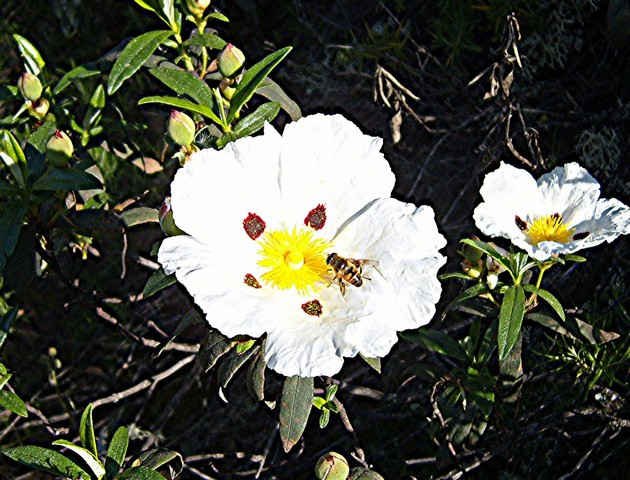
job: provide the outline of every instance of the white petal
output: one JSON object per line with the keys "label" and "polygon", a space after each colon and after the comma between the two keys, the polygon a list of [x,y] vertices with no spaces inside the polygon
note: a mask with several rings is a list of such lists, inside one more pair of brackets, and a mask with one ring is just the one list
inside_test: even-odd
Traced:
{"label": "white petal", "polygon": [[473,215],[477,228],[487,235],[504,237],[512,239],[523,239],[523,235],[515,222],[515,216],[520,216],[525,220],[527,215],[535,216],[543,213],[544,207],[543,200],[533,177],[526,171],[501,162],[500,168],[486,175],[480,193],[484,201],[475,210]]}
{"label": "white petal", "polygon": [[210,241],[218,235],[231,238],[242,237],[246,238],[242,223],[250,211],[257,214],[267,223],[271,222],[279,208],[279,187],[278,183],[279,163],[279,135],[274,131],[267,129],[265,135],[244,138],[229,144],[221,151],[206,149],[192,155],[191,159],[178,171],[171,186],[171,197],[174,219],[178,227],[199,240]]}
{"label": "white petal", "polygon": [[382,139],[365,135],[351,122],[340,115],[326,115],[316,114],[287,125],[283,134],[280,178],[287,223],[293,225],[302,224],[309,211],[321,203],[326,207],[327,221],[320,233],[326,237],[332,237],[340,224],[370,201],[378,198],[390,196],[395,180],[388,163],[380,151]]}
{"label": "white petal", "polygon": [[546,207],[546,214],[561,213],[563,221],[569,225],[574,225],[592,217],[600,192],[599,184],[586,170],[576,163],[569,163],[561,167],[556,167],[550,172],[541,176],[537,183]]}
{"label": "white petal", "polygon": [[241,334],[257,337],[263,334],[275,322],[279,315],[284,315],[285,309],[270,289],[255,289],[244,284],[243,279],[251,263],[245,251],[241,250],[240,255],[229,255],[230,250],[218,251],[189,236],[181,235],[167,238],[163,241],[158,253],[158,260],[168,274],[175,273],[177,279],[188,291],[204,312],[209,323],[229,337]]}

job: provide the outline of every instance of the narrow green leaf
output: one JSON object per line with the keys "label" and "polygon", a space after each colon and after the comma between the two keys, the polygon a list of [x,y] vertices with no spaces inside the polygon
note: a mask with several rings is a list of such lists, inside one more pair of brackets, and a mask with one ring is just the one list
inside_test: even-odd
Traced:
{"label": "narrow green leaf", "polygon": [[6,456],[33,469],[43,471],[66,478],[85,480],[90,480],[90,475],[75,463],[60,453],[46,448],[35,446],[21,446],[4,450],[2,453]]}
{"label": "narrow green leaf", "polygon": [[569,254],[564,256],[565,261],[570,261],[576,263],[582,263],[587,261],[587,258],[584,257],[579,255],[571,254]]}
{"label": "narrow green leaf", "polygon": [[536,289],[535,285],[529,284],[523,287],[527,292],[534,293],[539,297],[543,299],[556,313],[561,320],[565,321],[566,317],[563,307],[559,300],[552,294],[548,291],[540,288]]}
{"label": "narrow green leaf", "polygon": [[13,253],[16,247],[21,231],[26,210],[25,206],[21,205],[5,205],[0,213],[0,273],[3,271],[8,259]]}
{"label": "narrow green leaf", "polygon": [[219,383],[225,389],[234,376],[240,369],[260,348],[256,347],[250,349],[243,353],[238,353],[235,349],[230,355],[229,357],[220,364],[217,375]]}
{"label": "narrow green leaf", "polygon": [[76,67],[65,73],[53,88],[53,95],[58,95],[76,80],[84,79],[99,75],[101,72],[95,69],[90,69],[82,65]]}
{"label": "narrow green leaf", "polygon": [[265,123],[266,122],[270,122],[278,115],[280,108],[280,104],[273,102],[269,102],[259,106],[256,110],[237,123],[232,132],[229,133],[220,138],[217,142],[217,147],[222,148],[228,143],[242,137],[250,136],[262,129]]}
{"label": "narrow green leaf", "polygon": [[98,454],[94,430],[92,413],[93,409],[93,406],[90,402],[84,410],[81,417],[79,429],[81,443],[84,447],[92,452],[96,457]]}
{"label": "narrow green leaf", "polygon": [[55,132],[57,128],[56,122],[57,121],[53,118],[47,120],[35,130],[31,134],[28,138],[28,143],[32,145],[37,151],[43,154],[46,150],[46,145],[48,141]]}
{"label": "narrow green leaf", "polygon": [[249,391],[257,401],[264,401],[265,385],[265,379],[266,363],[264,357],[264,342],[263,345],[254,359],[250,364],[247,375],[247,386]]}
{"label": "narrow green leaf", "polygon": [[585,341],[591,344],[601,344],[610,342],[619,338],[620,334],[616,332],[607,331],[599,329],[579,319],[570,317],[566,319],[564,326],[560,324],[557,320],[547,315],[538,313],[529,313],[526,318],[546,327],[562,335],[574,340]]}
{"label": "narrow green leaf", "polygon": [[293,47],[285,47],[267,56],[245,72],[242,79],[239,83],[230,104],[230,110],[228,116],[228,122],[231,123],[244,104],[249,101],[256,91],[259,86],[273,70],[291,51]]}
{"label": "narrow green leaf", "polygon": [[113,478],[123,466],[128,446],[129,438],[128,427],[120,426],[115,432],[110,442],[107,452],[105,464],[105,468],[107,477],[109,479]]}
{"label": "narrow green leaf", "polygon": [[101,189],[102,187],[100,181],[94,176],[84,171],[72,168],[58,169],[60,168],[49,168],[33,185],[33,190],[38,191],[63,191]]}
{"label": "narrow green leaf", "polygon": [[40,53],[30,41],[18,34],[13,34],[13,37],[17,44],[20,52],[25,61],[25,66],[28,71],[34,75],[38,75],[46,64]]}
{"label": "narrow green leaf", "polygon": [[312,402],[314,391],[314,383],[313,378],[306,378],[295,376],[285,379],[281,398],[279,419],[280,425],[280,435],[285,453],[289,452],[292,448],[300,439],[305,429],[312,406]]}
{"label": "narrow green leaf", "polygon": [[[2,347],[9,333],[10,328],[17,317],[18,309],[17,307],[12,307],[0,320],[0,347]],[[3,254],[0,251],[0,272],[2,271],[4,266],[2,258],[3,258]],[[0,240],[0,244],[2,243]]]}
{"label": "narrow green leaf", "polygon": [[108,79],[107,91],[108,95],[112,95],[119,89],[123,82],[132,76],[150,57],[161,43],[167,39],[174,32],[163,30],[158,30],[145,33],[131,40],[123,50],[113,66]]}
{"label": "narrow green leaf", "polygon": [[208,85],[196,75],[187,71],[174,68],[159,67],[149,70],[151,74],[165,85],[180,95],[187,95],[198,103],[211,109],[214,103],[212,91]]}
{"label": "narrow green leaf", "polygon": [[154,272],[149,278],[143,290],[142,294],[145,299],[174,284],[177,282],[174,274],[168,275],[161,269]]}
{"label": "narrow green leaf", "polygon": [[153,103],[162,104],[194,112],[212,120],[214,122],[221,125],[222,123],[219,117],[209,108],[203,105],[198,104],[182,98],[167,96],[149,96],[141,99],[138,103],[138,105],[152,104]]}
{"label": "narrow green leaf", "polygon": [[21,187],[25,186],[24,168],[26,164],[26,159],[23,151],[18,141],[10,131],[6,130],[0,130],[0,156],[3,162],[8,167],[16,182]]}
{"label": "narrow green leaf", "polygon": [[205,367],[206,372],[214,367],[220,357],[227,353],[233,346],[233,342],[219,332],[214,330],[209,332],[203,343],[200,353],[201,357],[200,361]]}
{"label": "narrow green leaf", "polygon": [[141,466],[155,470],[176,459],[183,467],[183,459],[180,453],[171,450],[159,449],[154,449],[141,453],[137,460],[132,463],[136,466],[136,462],[139,462]]}
{"label": "narrow green leaf", "polygon": [[6,390],[0,390],[0,407],[8,410],[20,416],[24,417],[28,417],[28,412],[25,404],[21,398],[13,392]]}
{"label": "narrow green leaf", "polygon": [[215,19],[224,22],[229,22],[229,18],[223,14],[219,12],[212,12],[206,16],[206,18],[211,19]]}
{"label": "narrow green leaf", "polygon": [[209,33],[204,33],[202,34],[195,35],[185,42],[184,41],[184,46],[191,46],[204,47],[216,50],[222,50],[227,44],[227,42],[217,35]]}
{"label": "narrow green leaf", "polygon": [[497,335],[499,360],[504,360],[508,355],[516,343],[520,332],[525,309],[525,294],[522,286],[519,285],[509,286],[504,295],[499,314],[499,323]]}
{"label": "narrow green leaf", "polygon": [[466,352],[457,341],[441,331],[427,328],[421,328],[415,331],[401,333],[401,337],[409,341],[419,343],[429,350],[438,353],[452,357],[461,361],[465,362],[467,358]]}
{"label": "narrow green leaf", "polygon": [[469,281],[473,280],[473,277],[467,275],[461,272],[451,272],[443,274],[437,276],[441,280],[453,279],[454,278]]}
{"label": "narrow green leaf", "polygon": [[256,93],[266,98],[271,101],[279,103],[282,109],[290,116],[293,121],[299,120],[302,116],[301,110],[298,104],[292,99],[288,95],[277,83],[270,78],[266,78],[257,89]]}
{"label": "narrow green leaf", "polygon": [[153,470],[147,467],[143,466],[139,466],[127,470],[123,473],[118,476],[116,480],[166,480],[164,476]]}
{"label": "narrow green leaf", "polygon": [[367,357],[361,354],[360,355],[361,359],[369,366],[378,373],[381,374],[382,372],[381,363],[381,359],[377,357]]}
{"label": "narrow green leaf", "polygon": [[78,446],[67,440],[60,439],[53,442],[52,444],[64,447],[70,450],[76,454],[86,463],[98,480],[100,480],[105,474],[105,470],[100,461],[96,458],[92,452],[82,447]]}
{"label": "narrow green leaf", "polygon": [[508,259],[497,251],[493,246],[485,242],[479,240],[467,239],[461,239],[460,242],[475,248],[485,253],[494,259],[502,266],[511,273],[511,271]]}
{"label": "narrow green leaf", "polygon": [[126,210],[119,215],[128,228],[145,223],[155,223],[159,222],[158,209],[147,207],[138,207],[132,209]]}

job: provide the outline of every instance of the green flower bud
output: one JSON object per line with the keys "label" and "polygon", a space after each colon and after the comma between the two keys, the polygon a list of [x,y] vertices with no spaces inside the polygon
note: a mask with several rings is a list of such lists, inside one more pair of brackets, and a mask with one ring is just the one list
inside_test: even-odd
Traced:
{"label": "green flower bud", "polygon": [[231,77],[238,73],[244,64],[245,62],[245,56],[242,51],[230,43],[222,51],[218,58],[218,66],[221,73],[224,77]]}
{"label": "green flower bud", "polygon": [[353,469],[350,476],[348,480],[385,480],[381,475],[374,471],[363,467],[358,467]]}
{"label": "green flower bud", "polygon": [[193,143],[195,135],[195,124],[192,118],[185,114],[176,110],[171,110],[168,126],[168,132],[173,141],[179,145],[184,146],[188,146]]}
{"label": "green flower bud", "polygon": [[186,0],[186,5],[190,13],[194,16],[198,18],[202,17],[205,11],[211,3],[211,0]]}
{"label": "green flower bud", "polygon": [[40,98],[43,90],[42,85],[39,79],[34,75],[30,73],[26,72],[22,74],[18,80],[18,88],[23,97],[27,100],[35,102]]}
{"label": "green flower bud", "polygon": [[174,219],[172,210],[171,205],[170,197],[166,197],[159,211],[159,220],[160,226],[164,234],[168,236],[172,236],[184,234],[184,232],[175,225]]}
{"label": "green flower bud", "polygon": [[68,165],[68,163],[74,152],[74,148],[71,140],[66,133],[57,129],[56,131],[47,142],[46,149],[47,157],[51,165],[62,168]]}
{"label": "green flower bud", "polygon": [[220,82],[219,87],[223,95],[227,100],[231,100],[236,90],[236,88],[232,86],[231,87],[231,83],[229,79],[224,79]]}
{"label": "green flower bud", "polygon": [[315,476],[317,480],[345,480],[348,478],[349,470],[349,466],[347,461],[341,454],[331,451],[320,457],[315,466]]}
{"label": "green flower bud", "polygon": [[41,98],[36,102],[31,102],[28,108],[29,114],[38,120],[42,120],[46,116],[49,111],[50,105],[49,101],[45,98]]}

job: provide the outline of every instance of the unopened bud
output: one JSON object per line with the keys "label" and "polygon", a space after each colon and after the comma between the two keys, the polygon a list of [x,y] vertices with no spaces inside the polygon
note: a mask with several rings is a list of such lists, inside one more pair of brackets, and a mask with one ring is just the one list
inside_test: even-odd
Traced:
{"label": "unopened bud", "polygon": [[172,110],[170,114],[168,125],[168,132],[173,141],[179,145],[184,146],[188,146],[193,143],[195,135],[195,123],[189,116],[176,110]]}
{"label": "unopened bud", "polygon": [[470,262],[471,261],[465,259],[461,263],[462,271],[467,275],[472,278],[479,278],[482,272],[482,262],[483,261],[479,260],[474,263]]}
{"label": "unopened bud", "polygon": [[498,283],[498,274],[490,272],[489,272],[486,277],[486,283],[490,290],[494,290],[496,287]]}
{"label": "unopened bud", "polygon": [[198,18],[202,17],[205,11],[211,3],[211,0],[186,0],[186,5],[190,13],[194,16]]}
{"label": "unopened bud", "polygon": [[74,148],[71,140],[66,133],[57,129],[56,131],[47,142],[46,149],[47,157],[51,165],[62,168],[68,165],[68,163],[74,152]]}
{"label": "unopened bud", "polygon": [[180,235],[184,233],[183,231],[176,226],[173,215],[173,210],[172,212],[170,197],[166,197],[159,211],[159,220],[160,226],[165,235],[170,236]]}
{"label": "unopened bud", "polygon": [[41,98],[35,102],[31,102],[29,106],[28,105],[28,110],[30,115],[38,120],[42,120],[47,114],[49,110],[50,106],[49,101],[45,98]]}
{"label": "unopened bud", "polygon": [[353,469],[350,476],[348,480],[385,480],[381,475],[374,471],[363,467],[358,467]]}
{"label": "unopened bud", "polygon": [[218,58],[218,66],[221,73],[224,77],[231,77],[238,73],[244,64],[245,62],[245,56],[241,50],[231,44],[227,44],[221,53]]}
{"label": "unopened bud", "polygon": [[349,473],[349,466],[347,461],[343,456],[338,453],[331,451],[320,457],[315,466],[315,476],[317,480],[347,480]]}
{"label": "unopened bud", "polygon": [[236,90],[236,88],[232,86],[230,80],[228,79],[224,79],[220,82],[219,87],[223,95],[227,100],[231,100]]}
{"label": "unopened bud", "polygon": [[27,100],[34,101],[32,102],[39,100],[41,96],[43,90],[42,85],[38,77],[28,72],[23,73],[18,80],[18,88],[23,97]]}
{"label": "unopened bud", "polygon": [[51,357],[56,357],[57,355],[57,349],[54,347],[49,347],[48,351],[48,355]]}

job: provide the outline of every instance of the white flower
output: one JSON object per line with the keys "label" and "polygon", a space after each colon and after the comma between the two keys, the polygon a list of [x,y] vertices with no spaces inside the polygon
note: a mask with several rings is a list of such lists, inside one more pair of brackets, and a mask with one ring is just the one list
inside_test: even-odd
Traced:
{"label": "white flower", "polygon": [[615,240],[619,235],[630,233],[630,208],[616,199],[600,199],[600,185],[584,168],[575,163],[569,163],[541,176],[537,181],[525,170],[516,168],[502,162],[498,169],[486,175],[480,191],[484,201],[475,210],[473,215],[478,228],[487,235],[505,237],[539,261],[543,261],[555,255],[567,254]]}
{"label": "white flower", "polygon": [[[446,259],[437,251],[446,244],[437,229],[432,208],[402,203],[389,197],[396,180],[380,150],[383,140],[365,135],[352,123],[339,115],[313,115],[287,125],[282,136],[267,124],[264,135],[240,139],[220,151],[206,150],[196,153],[177,173],[171,187],[175,224],[188,234],[164,239],[157,258],[167,273],[174,273],[206,314],[209,323],[229,337],[241,334],[257,337],[267,332],[265,358],[269,367],[287,376],[333,375],[340,370],[344,358],[360,353],[371,358],[385,356],[397,340],[396,331],[419,327],[431,321],[442,289],[435,275]],[[332,252],[345,259],[363,259],[360,287],[333,280]]]}

